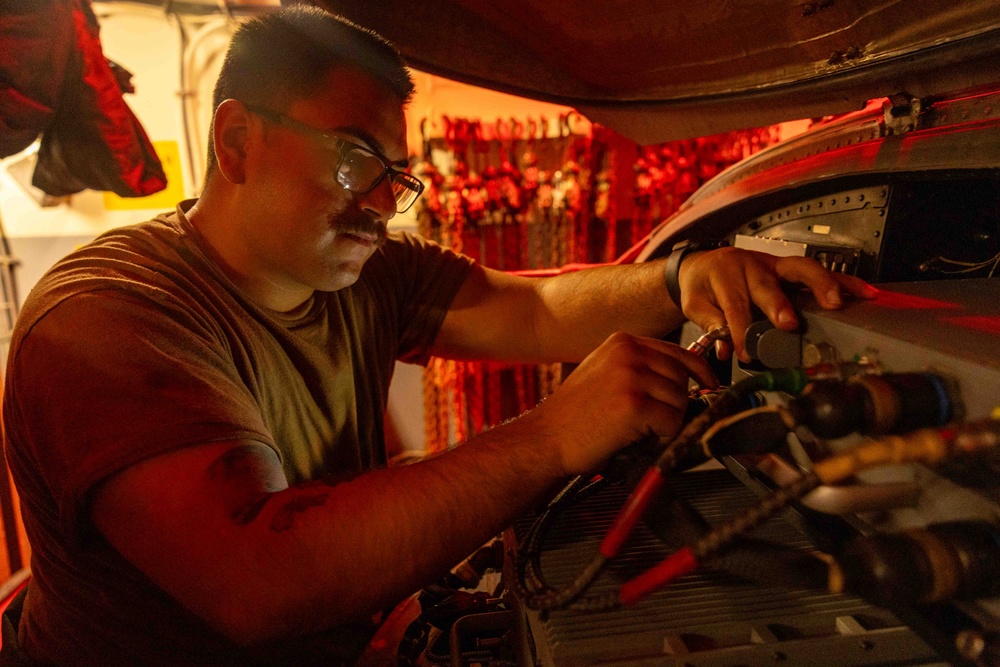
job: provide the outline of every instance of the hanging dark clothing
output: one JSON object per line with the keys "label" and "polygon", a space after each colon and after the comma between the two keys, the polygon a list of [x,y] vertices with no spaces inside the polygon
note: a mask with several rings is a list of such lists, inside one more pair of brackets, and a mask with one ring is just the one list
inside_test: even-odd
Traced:
{"label": "hanging dark clothing", "polygon": [[130,92],[126,76],[116,75],[111,63],[104,57],[99,37],[99,25],[88,0],[6,0],[0,7],[0,158],[27,148],[40,134],[42,139],[32,184],[51,195],[62,196],[88,189],[105,190],[127,197],[148,195],[166,188],[166,176],[151,143],[135,115],[122,98],[123,91]]}

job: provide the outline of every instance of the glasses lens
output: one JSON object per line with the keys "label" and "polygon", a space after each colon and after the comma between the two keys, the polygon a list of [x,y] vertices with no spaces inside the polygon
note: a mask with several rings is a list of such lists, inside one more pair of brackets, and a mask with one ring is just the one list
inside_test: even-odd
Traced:
{"label": "glasses lens", "polygon": [[392,181],[392,189],[396,202],[397,212],[402,213],[409,209],[419,196],[423,189],[423,185],[420,180],[409,174],[400,172],[396,172]]}
{"label": "glasses lens", "polygon": [[356,192],[363,193],[371,190],[385,172],[385,168],[382,162],[377,156],[358,148],[352,148],[344,154],[337,176],[340,184],[347,189]]}
{"label": "glasses lens", "polygon": [[[338,182],[347,189],[359,193],[366,193],[372,190],[381,180],[386,173],[386,166],[377,156],[361,148],[352,148],[344,154],[337,176]],[[402,213],[410,207],[420,195],[424,186],[420,180],[408,173],[391,170],[391,185],[396,204],[397,212]]]}

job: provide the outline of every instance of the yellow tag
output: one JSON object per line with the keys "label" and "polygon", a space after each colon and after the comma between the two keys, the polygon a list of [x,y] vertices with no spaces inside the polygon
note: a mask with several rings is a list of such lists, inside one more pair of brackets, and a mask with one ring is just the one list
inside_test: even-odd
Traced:
{"label": "yellow tag", "polygon": [[104,205],[107,210],[168,209],[174,208],[185,196],[179,148],[177,141],[158,141],[153,143],[155,151],[160,160],[167,179],[167,187],[162,191],[143,197],[123,198],[111,192],[104,192]]}

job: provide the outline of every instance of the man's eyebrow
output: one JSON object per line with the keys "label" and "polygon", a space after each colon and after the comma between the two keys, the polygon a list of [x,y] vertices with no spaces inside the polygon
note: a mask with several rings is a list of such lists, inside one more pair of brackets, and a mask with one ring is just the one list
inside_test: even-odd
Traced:
{"label": "man's eyebrow", "polygon": [[[380,142],[372,135],[364,129],[352,126],[338,126],[333,131],[344,134],[349,134],[361,140],[381,156],[387,159],[384,148]],[[410,163],[406,158],[390,163],[393,167],[404,168]]]}

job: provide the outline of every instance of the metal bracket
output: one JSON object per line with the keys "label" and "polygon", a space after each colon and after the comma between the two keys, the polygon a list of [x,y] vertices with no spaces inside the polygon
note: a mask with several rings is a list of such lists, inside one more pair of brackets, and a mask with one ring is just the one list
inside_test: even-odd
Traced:
{"label": "metal bracket", "polygon": [[918,119],[922,109],[922,101],[904,92],[891,96],[883,105],[885,136],[900,135],[911,131],[916,128]]}

